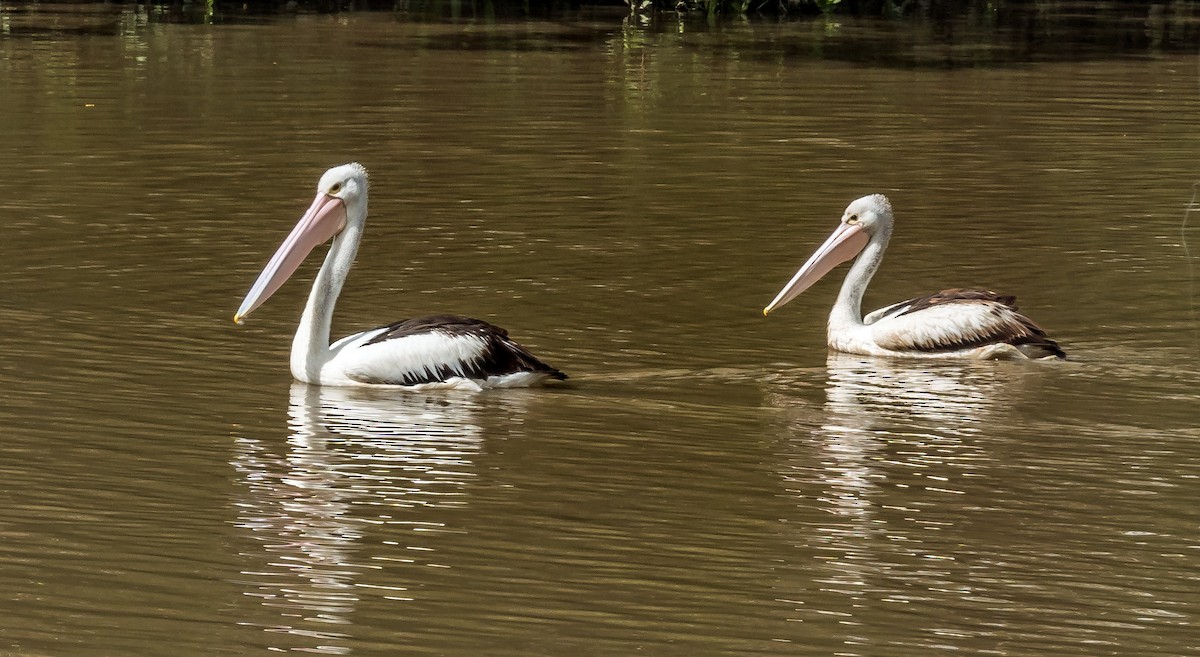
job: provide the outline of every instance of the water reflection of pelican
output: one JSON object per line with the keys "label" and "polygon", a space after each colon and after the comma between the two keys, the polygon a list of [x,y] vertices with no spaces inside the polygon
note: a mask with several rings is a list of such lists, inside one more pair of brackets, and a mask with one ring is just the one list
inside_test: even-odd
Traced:
{"label": "water reflection of pelican", "polygon": [[[810,403],[787,392],[804,388],[802,383],[790,381],[785,372],[768,393],[768,401],[786,411],[793,440],[804,442],[829,457],[825,460],[845,479],[867,485],[867,480],[883,480],[883,473],[868,474],[877,469],[876,460],[890,464],[918,459],[925,464],[942,460],[962,464],[967,452],[979,449],[970,437],[983,431],[992,416],[1009,407],[1012,396],[1020,390],[1023,377],[1037,374],[991,362],[936,362],[881,358],[832,352],[827,357],[822,408],[817,409]],[[902,455],[874,455],[886,445],[905,446]],[[811,378],[811,370],[800,374]],[[978,466],[978,457],[969,460]]]}
{"label": "water reflection of pelican", "polygon": [[870,357],[832,352],[827,359],[826,409],[829,414],[839,416],[865,430],[883,420],[899,420],[913,425],[917,419],[936,421],[947,439],[960,432],[975,432],[992,408],[996,408],[1012,385],[1007,381],[1021,378],[1027,372],[990,363],[961,362],[939,363]]}
{"label": "water reflection of pelican", "polygon": [[[429,539],[431,531],[445,530],[444,518],[424,512],[466,504],[476,456],[482,446],[482,432],[474,420],[480,402],[468,393],[415,394],[313,386],[297,383],[292,385],[289,412],[290,435],[281,454],[269,441],[242,437],[234,464],[245,484],[245,495],[238,501],[238,523],[262,550],[243,555],[256,565],[243,567],[242,578],[247,594],[278,613],[257,624],[298,644],[290,647],[338,653],[348,636],[344,631],[364,588],[381,589],[386,597],[409,600],[408,592],[396,587],[377,586],[361,580],[380,566],[356,558],[371,527],[384,524],[418,530],[407,535],[408,547]],[[249,619],[259,618],[261,612],[250,611]]]}
{"label": "water reflection of pelican", "polygon": [[932,577],[928,564],[953,555],[932,554],[927,531],[951,531],[958,506],[971,498],[974,479],[987,469],[990,457],[980,440],[988,423],[1000,420],[1022,386],[1023,369],[996,362],[962,361],[939,362],[867,357],[831,352],[824,377],[823,401],[804,396],[815,374],[810,370],[781,375],[766,393],[768,402],[782,411],[788,440],[781,461],[781,474],[786,490],[797,499],[798,548],[811,552],[818,572],[810,576],[820,590],[799,613],[812,620],[808,613],[855,615],[863,598],[887,593],[899,579]]}

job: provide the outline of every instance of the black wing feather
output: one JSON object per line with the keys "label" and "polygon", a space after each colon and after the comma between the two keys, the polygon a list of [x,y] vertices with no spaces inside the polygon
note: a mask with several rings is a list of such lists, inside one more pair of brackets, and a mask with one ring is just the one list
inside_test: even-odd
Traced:
{"label": "black wing feather", "polygon": [[471,336],[483,341],[484,347],[480,357],[457,368],[450,364],[444,364],[430,370],[406,373],[401,381],[373,380],[369,383],[386,383],[408,385],[440,382],[456,376],[479,379],[521,372],[543,373],[554,379],[563,380],[568,378],[566,374],[542,361],[509,337],[505,329],[482,320],[456,315],[436,315],[403,320],[382,327],[382,332],[360,346],[364,347],[386,341],[425,333],[438,332],[453,336]]}
{"label": "black wing feather", "polygon": [[998,303],[1016,310],[1016,296],[998,294],[990,290],[979,288],[952,288],[930,294],[898,302],[877,310],[869,314],[876,316],[874,322],[887,317],[905,315],[938,305],[950,303],[958,303],[966,301],[986,301]]}
{"label": "black wing feather", "polygon": [[972,301],[983,301],[997,303],[1018,311],[1016,304],[1016,297],[1011,295],[1002,295],[990,290],[979,288],[951,288],[903,302],[910,305],[901,314],[907,314],[919,311],[934,306],[947,303],[958,303]]}

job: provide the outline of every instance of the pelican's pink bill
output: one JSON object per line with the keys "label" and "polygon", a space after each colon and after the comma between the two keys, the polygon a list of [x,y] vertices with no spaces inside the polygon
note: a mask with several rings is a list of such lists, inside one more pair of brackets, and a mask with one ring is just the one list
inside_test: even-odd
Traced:
{"label": "pelican's pink bill", "polygon": [[807,289],[836,266],[857,256],[868,243],[870,237],[862,228],[860,224],[841,223],[835,231],[818,249],[763,311],[764,316],[785,304]]}
{"label": "pelican's pink bill", "polygon": [[234,322],[240,324],[244,318],[275,293],[296,270],[304,259],[314,248],[335,236],[345,227],[347,218],[346,207],[341,199],[319,192],[312,204],[272,257],[244,299],[234,317]]}

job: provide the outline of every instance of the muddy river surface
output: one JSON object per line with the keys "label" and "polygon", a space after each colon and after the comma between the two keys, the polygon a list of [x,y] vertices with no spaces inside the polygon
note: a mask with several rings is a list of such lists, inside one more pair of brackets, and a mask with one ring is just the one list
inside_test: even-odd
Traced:
{"label": "muddy river surface", "polygon": [[[249,23],[171,24],[132,12],[77,30],[78,19],[0,12],[0,336],[0,655],[44,656],[325,654],[495,656],[549,655],[1176,656],[1200,653],[1200,216],[1185,216],[1200,170],[1198,55],[1165,49],[1059,57],[934,39],[923,24],[809,21],[674,27],[603,15],[548,21],[417,21],[396,13],[283,16]],[[371,170],[371,220],[335,317],[335,336],[422,314],[456,312],[494,321],[571,379],[555,388],[470,394],[324,389],[292,382],[287,351],[318,257],[240,328],[230,318],[261,267],[311,200],[320,173],[347,160]],[[878,191],[891,196],[898,224],[884,265],[867,293],[867,309],[945,287],[985,286],[1011,294],[1071,355],[1066,363],[905,361],[830,355],[823,330],[843,269],[766,319],[760,311],[830,231],[851,199]]]}

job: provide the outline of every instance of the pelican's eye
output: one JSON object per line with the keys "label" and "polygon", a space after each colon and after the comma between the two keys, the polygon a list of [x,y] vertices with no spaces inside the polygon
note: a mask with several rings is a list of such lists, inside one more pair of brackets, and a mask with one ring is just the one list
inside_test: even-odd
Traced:
{"label": "pelican's eye", "polygon": [[859,223],[859,216],[856,214],[852,214],[847,218],[846,223],[851,225]]}
{"label": "pelican's eye", "polygon": [[340,182],[334,184],[330,187],[329,192],[331,194],[338,194],[342,189],[344,185]]}

